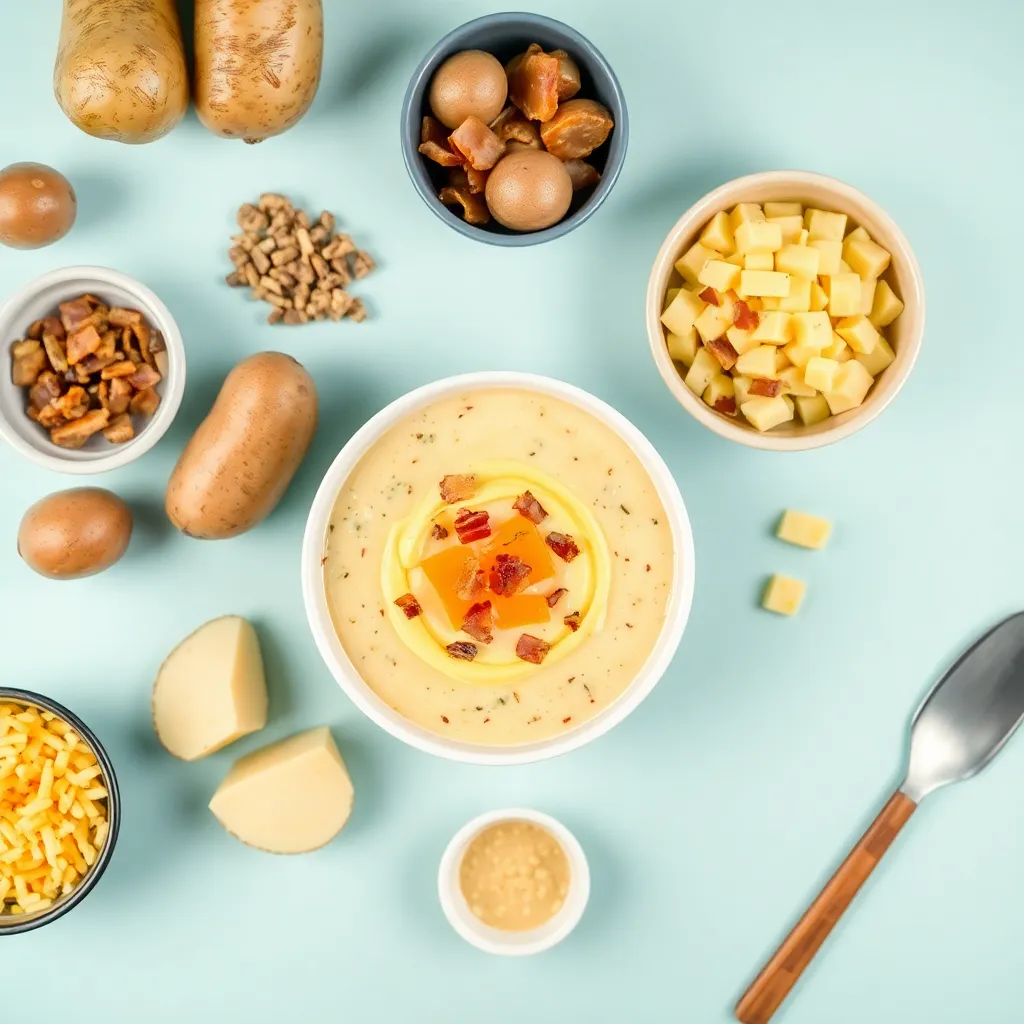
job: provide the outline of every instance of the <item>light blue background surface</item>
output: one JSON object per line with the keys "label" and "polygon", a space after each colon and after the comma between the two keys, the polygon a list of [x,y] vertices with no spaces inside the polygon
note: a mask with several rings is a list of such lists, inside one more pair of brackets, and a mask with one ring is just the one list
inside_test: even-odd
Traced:
{"label": "light blue background surface", "polygon": [[[80,193],[79,224],[59,245],[30,253],[0,252],[3,293],[56,266],[94,262],[120,268],[154,287],[177,317],[188,345],[189,391],[172,431],[142,462],[96,480],[134,503],[138,528],[127,558],[110,573],[66,585],[37,578],[15,556],[17,522],[32,500],[73,483],[0,448],[0,597],[3,682],[40,689],[76,709],[106,741],[124,789],[124,827],[111,869],[84,905],[49,929],[0,942],[0,1019],[99,1022],[446,1022],[725,1022],[742,989],[899,780],[906,722],[921,695],[967,641],[1024,602],[1019,560],[1021,321],[1020,193],[1023,7],[1009,0],[964,5],[853,1],[542,3],[535,9],[570,22],[602,48],[624,85],[633,129],[625,171],[605,207],[579,232],[543,248],[510,251],[474,244],[442,226],[411,188],[401,162],[396,127],[405,84],[421,54],[448,29],[490,9],[479,3],[327,0],[325,79],[310,115],[292,132],[254,148],[216,139],[190,117],[164,141],[137,149],[86,138],[63,118],[50,93],[60,5],[5,2],[1,163],[38,159],[64,170]],[[538,369],[574,382],[616,405],[653,439],[679,480],[696,532],[698,590],[677,661],[645,705],[604,740],[555,762],[497,771],[445,763],[407,749],[362,718],[334,684],[315,651],[300,602],[298,557],[305,514],[322,473],[355,426],[407,389],[452,372],[489,368]],[[804,455],[763,455],[723,442],[691,421],[665,390],[647,351],[642,302],[652,256],[675,219],[704,192],[741,173],[785,166],[836,174],[876,198],[902,226],[921,260],[929,301],[924,352],[904,392],[875,425],[835,448]],[[1019,1019],[1024,947],[1024,739],[1017,738],[982,778],[938,795],[920,811],[780,1015],[785,1024],[1008,1024]],[[318,441],[282,505],[266,524],[236,540],[204,545],[177,535],[161,517],[163,487],[180,450],[236,360],[272,346],[293,353],[315,373],[323,409]],[[594,897],[579,930],[557,951],[523,962],[492,959],[462,943],[437,907],[435,873],[444,844],[471,815],[508,804],[534,805],[564,819],[591,855]],[[382,266],[361,288],[373,315],[364,325],[269,328],[264,310],[222,284],[236,206],[271,188],[335,212]],[[356,813],[341,838],[319,853],[283,860],[249,850],[226,835],[205,808],[213,789],[239,753],[320,722],[333,725],[357,787]],[[196,764],[177,763],[156,745],[149,723],[149,689],[163,655],[201,621],[233,611],[260,627],[273,693],[268,729]],[[826,553],[801,552],[770,539],[775,518],[788,505],[834,518],[835,535]],[[780,569],[807,579],[810,593],[798,619],[783,621],[755,608],[764,575]]]}

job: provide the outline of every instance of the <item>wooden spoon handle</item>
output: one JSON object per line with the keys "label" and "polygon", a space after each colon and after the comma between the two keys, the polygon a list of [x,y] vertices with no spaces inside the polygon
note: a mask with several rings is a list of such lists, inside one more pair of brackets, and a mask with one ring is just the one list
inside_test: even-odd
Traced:
{"label": "wooden spoon handle", "polygon": [[918,806],[899,790],[892,797],[739,1001],[734,1014],[742,1024],[767,1024],[904,825]]}

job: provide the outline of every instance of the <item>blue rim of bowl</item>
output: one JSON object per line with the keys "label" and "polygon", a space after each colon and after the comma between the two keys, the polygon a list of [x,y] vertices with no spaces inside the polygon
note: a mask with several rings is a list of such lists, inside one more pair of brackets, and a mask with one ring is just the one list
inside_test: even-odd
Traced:
{"label": "blue rim of bowl", "polygon": [[94,753],[101,768],[108,793],[108,813],[109,831],[103,848],[93,866],[70,894],[40,914],[0,918],[0,921],[17,923],[0,923],[0,936],[24,933],[47,925],[68,913],[90,893],[104,873],[111,859],[120,828],[121,806],[117,780],[112,763],[105,749],[91,729],[77,716],[58,702],[33,691],[0,686],[0,700],[38,707],[55,715],[73,727]]}
{"label": "blue rim of bowl", "polygon": [[[415,70],[406,91],[401,110],[401,146],[405,165],[411,180],[426,204],[440,220],[466,237],[498,246],[519,247],[538,244],[564,236],[588,220],[602,204],[618,179],[624,164],[629,134],[629,121],[625,97],[618,79],[602,52],[588,39],[571,26],[552,18],[527,12],[500,12],[474,19],[449,32],[430,49]],[[527,26],[553,29],[570,37],[607,76],[620,110],[610,139],[605,172],[593,193],[581,207],[556,224],[541,231],[503,234],[469,224],[437,199],[420,155],[411,140],[418,137],[423,110],[412,111],[413,96],[440,56],[453,49],[470,30],[516,18]]]}

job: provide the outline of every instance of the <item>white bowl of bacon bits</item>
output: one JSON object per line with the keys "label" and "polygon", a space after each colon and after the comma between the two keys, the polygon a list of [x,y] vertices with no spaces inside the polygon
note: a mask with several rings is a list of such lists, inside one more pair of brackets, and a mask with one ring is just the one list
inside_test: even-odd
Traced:
{"label": "white bowl of bacon bits", "polygon": [[70,267],[45,274],[11,296],[0,310],[0,358],[5,364],[0,375],[0,435],[23,454],[48,469],[75,474],[91,474],[118,468],[146,453],[166,431],[178,410],[185,385],[185,358],[181,333],[165,305],[145,286],[120,272],[100,267]]}

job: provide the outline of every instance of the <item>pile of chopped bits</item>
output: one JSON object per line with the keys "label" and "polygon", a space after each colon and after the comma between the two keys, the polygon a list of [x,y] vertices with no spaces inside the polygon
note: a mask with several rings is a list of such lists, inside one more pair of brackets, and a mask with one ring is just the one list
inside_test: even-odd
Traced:
{"label": "pile of chopped bits", "polygon": [[71,727],[49,711],[0,700],[0,917],[41,912],[78,885],[96,861],[106,841],[108,830],[108,793],[95,755]]}
{"label": "pile of chopped bits", "polygon": [[365,304],[346,290],[354,279],[362,279],[377,266],[370,255],[356,247],[348,234],[334,234],[335,215],[323,210],[315,224],[306,212],[296,209],[289,198],[266,192],[255,205],[246,203],[239,209],[237,219],[243,233],[234,236],[229,256],[236,269],[225,279],[233,287],[250,287],[254,298],[261,299],[272,306],[267,323],[295,325],[327,319],[337,322],[346,317],[358,322],[366,318]]}
{"label": "pile of chopped bits", "polygon": [[[456,607],[470,606],[462,614],[459,629],[481,644],[493,642],[495,609],[485,593],[506,601],[520,595],[534,605],[543,605],[543,616],[536,618],[536,608],[512,610],[512,614],[526,617],[526,621],[546,622],[550,611],[569,591],[561,586],[544,596],[521,595],[529,586],[555,575],[550,565],[536,572],[524,559],[533,546],[540,544],[539,532],[534,528],[548,517],[548,513],[528,489],[511,506],[519,516],[493,530],[488,512],[462,508],[455,514],[454,527],[460,545],[470,545],[494,537],[507,551],[496,553],[482,552],[480,559],[471,554],[459,559],[455,568],[446,553],[459,548],[449,548],[421,563],[427,578],[442,597],[450,589]],[[452,474],[444,477],[439,484],[441,498],[447,505],[472,499],[478,480],[474,474]],[[550,643],[524,632],[516,644],[516,655],[524,661],[540,665],[551,648]],[[569,563],[581,553],[572,536],[552,531],[543,536],[543,544],[563,561]],[[470,661],[476,659],[479,649],[475,642],[457,641],[445,646],[451,658]],[[424,612],[414,594],[406,593],[394,601],[408,619],[414,619]],[[572,633],[579,629],[581,618],[579,610],[563,616],[563,623]],[[435,522],[430,535],[435,539],[445,540],[450,533],[446,527]],[[518,528],[523,519],[527,520],[529,527]]]}
{"label": "pile of chopped bits", "polygon": [[58,313],[31,323],[25,339],[14,342],[11,349],[13,384],[28,390],[27,416],[49,431],[53,443],[66,448],[81,448],[91,436],[101,431],[110,443],[122,443],[134,439],[136,432],[133,416],[151,418],[161,401],[156,387],[167,373],[167,354],[161,333],[150,326],[140,311],[108,305],[88,293],[59,305]]}

